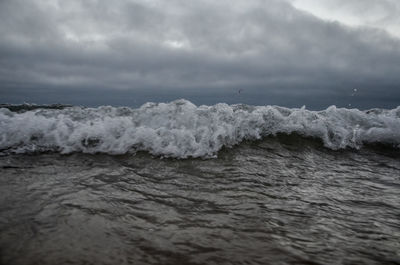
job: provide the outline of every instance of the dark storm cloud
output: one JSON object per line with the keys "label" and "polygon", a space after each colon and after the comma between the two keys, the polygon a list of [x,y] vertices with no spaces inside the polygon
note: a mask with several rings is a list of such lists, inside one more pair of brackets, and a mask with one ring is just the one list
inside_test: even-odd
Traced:
{"label": "dark storm cloud", "polygon": [[[121,104],[129,104],[127,98],[142,98],[146,100],[168,100],[183,96],[198,103],[212,104],[216,101],[239,102],[254,104],[281,104],[295,106],[306,104],[316,108],[333,104],[366,107],[381,106],[392,107],[400,103],[400,41],[382,31],[364,28],[351,28],[335,22],[327,22],[296,9],[285,1],[194,1],[91,1],[40,1],[2,0],[0,5],[0,96],[6,101],[58,101],[68,98],[70,103],[95,104]],[[244,89],[241,97],[236,96],[238,89]],[[353,88],[358,88],[357,98],[353,94]]]}

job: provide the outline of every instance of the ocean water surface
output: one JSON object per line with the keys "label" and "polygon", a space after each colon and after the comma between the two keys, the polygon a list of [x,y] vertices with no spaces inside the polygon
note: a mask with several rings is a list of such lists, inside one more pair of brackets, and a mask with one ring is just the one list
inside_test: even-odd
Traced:
{"label": "ocean water surface", "polygon": [[322,111],[266,106],[232,105],[196,106],[185,99],[168,103],[148,103],[137,109],[108,107],[90,108],[59,105],[44,106],[28,105],[1,105],[0,114],[0,264],[400,264],[400,108],[390,110],[376,109],[365,111],[332,107]]}

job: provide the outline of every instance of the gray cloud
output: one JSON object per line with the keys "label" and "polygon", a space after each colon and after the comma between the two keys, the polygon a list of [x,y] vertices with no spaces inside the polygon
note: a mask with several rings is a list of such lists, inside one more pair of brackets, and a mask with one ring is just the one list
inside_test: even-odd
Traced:
{"label": "gray cloud", "polygon": [[[325,21],[297,9],[286,1],[217,1],[193,1],[173,0],[168,2],[155,0],[141,1],[77,1],[2,0],[0,5],[0,96],[5,101],[32,101],[47,103],[66,100],[70,103],[87,105],[108,104],[136,105],[148,100],[163,101],[184,97],[198,103],[212,104],[221,101],[230,103],[241,102],[252,104],[278,104],[292,106],[301,106],[305,104],[313,108],[321,108],[332,104],[365,108],[374,107],[392,107],[400,104],[400,41],[383,31],[365,28],[353,28],[334,22]],[[357,95],[351,95],[354,88],[358,89]],[[243,93],[237,95],[238,89],[243,89]]]}
{"label": "gray cloud", "polygon": [[386,30],[395,36],[400,37],[400,2],[396,0],[366,0],[362,1],[354,0],[325,0],[322,5],[320,0],[289,0],[297,7],[305,10],[323,18],[335,20],[354,26],[364,26]]}

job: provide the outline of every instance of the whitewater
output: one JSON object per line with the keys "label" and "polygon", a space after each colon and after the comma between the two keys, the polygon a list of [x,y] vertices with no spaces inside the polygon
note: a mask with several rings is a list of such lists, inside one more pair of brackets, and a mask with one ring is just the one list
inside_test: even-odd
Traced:
{"label": "whitewater", "polygon": [[0,104],[0,264],[11,265],[93,264],[144,265],[172,264],[179,265],[277,264],[281,265],[304,264],[336,265],[341,264],[400,264],[400,108],[363,110],[332,107],[320,111],[272,106],[229,105],[222,103],[210,106],[198,106],[184,99],[166,103],[147,103],[138,108],[104,106],[93,108],[66,105]]}
{"label": "whitewater", "polygon": [[335,150],[347,148],[360,148],[366,144],[383,144],[398,149],[400,144],[400,107],[392,110],[375,109],[367,111],[330,107],[322,111],[311,111],[304,108],[292,109],[275,106],[257,106],[217,104],[213,106],[197,106],[186,100],[178,100],[170,103],[148,103],[137,109],[122,107],[101,106],[97,108],[67,107],[59,109],[46,109],[37,107],[27,111],[12,112],[7,108],[0,108],[0,149],[2,153],[19,153],[45,151],[55,151],[65,153],[75,152],[121,154],[145,151],[158,156],[179,158],[198,157],[213,157],[224,147],[231,147],[245,140],[257,140],[267,136],[274,136],[278,134],[298,134],[299,136],[316,138],[322,141],[325,147]]}

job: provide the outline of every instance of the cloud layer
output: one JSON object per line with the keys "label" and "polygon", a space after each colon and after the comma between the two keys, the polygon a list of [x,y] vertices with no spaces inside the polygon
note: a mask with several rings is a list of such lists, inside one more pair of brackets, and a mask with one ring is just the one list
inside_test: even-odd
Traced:
{"label": "cloud layer", "polygon": [[90,105],[107,104],[136,105],[148,100],[163,101],[184,97],[198,103],[212,104],[221,101],[230,103],[241,102],[252,104],[275,104],[291,106],[307,105],[313,108],[321,108],[332,104],[365,108],[374,107],[392,107],[400,104],[400,40],[384,31],[365,27],[353,28],[337,22],[323,20],[293,6],[291,2],[270,0],[266,1],[193,1],[174,0],[170,1],[146,0],[128,1],[82,0],[66,1],[44,0],[2,0],[0,4],[0,94],[4,101],[19,102],[24,101],[44,103],[59,102]]}
{"label": "cloud layer", "polygon": [[320,0],[289,0],[293,5],[298,8],[322,18],[330,20],[339,21],[347,25],[354,26],[365,26],[378,29],[385,30],[397,37],[400,37],[400,2],[396,0],[365,0],[361,1],[357,0],[324,0],[322,5]]}

